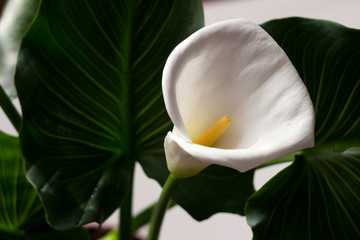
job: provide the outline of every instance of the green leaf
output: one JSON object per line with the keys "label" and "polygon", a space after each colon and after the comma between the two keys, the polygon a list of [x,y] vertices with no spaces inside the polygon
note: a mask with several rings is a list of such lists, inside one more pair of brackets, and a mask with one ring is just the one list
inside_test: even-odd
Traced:
{"label": "green leaf", "polygon": [[287,54],[303,80],[308,90],[314,105],[316,117],[316,124],[315,129],[317,143],[345,140],[352,139],[359,139],[360,135],[360,117],[359,113],[360,103],[360,71],[359,67],[360,59],[360,46],[359,42],[360,30],[351,29],[335,23],[326,21],[298,18],[291,18],[287,19],[271,21],[261,25],[279,44]]}
{"label": "green leaf", "polygon": [[247,203],[246,212],[248,223],[253,229],[255,239],[356,239],[360,238],[360,139],[360,68],[360,31],[347,28],[338,24],[326,21],[296,18],[271,21],[261,26],[274,38],[285,51],[295,66],[307,87],[315,107],[316,121],[316,144],[314,148],[305,150],[296,157],[296,161],[290,166],[277,175],[252,196]]}
{"label": "green leaf", "polygon": [[23,235],[24,231],[23,228],[29,228],[27,225],[31,223],[26,220],[32,219],[37,226],[37,222],[42,221],[44,217],[41,204],[37,196],[36,192],[27,181],[25,175],[23,167],[23,161],[19,144],[18,139],[0,132],[0,210],[0,232],[16,235]]}
{"label": "green leaf", "polygon": [[203,24],[201,2],[197,0],[144,1],[126,0],[121,1],[85,0],[42,0],[38,14],[24,38],[19,55],[15,81],[23,114],[23,124],[20,136],[23,152],[25,156],[27,176],[36,188],[44,204],[48,219],[52,226],[58,229],[67,229],[93,221],[102,222],[121,204],[129,188],[132,165],[141,157],[163,152],[163,138],[171,127],[171,123],[166,113],[162,98],[161,85],[162,68],[169,54],[176,44],[198,28]]}
{"label": "green leaf", "polygon": [[291,239],[295,240],[310,239],[341,239],[348,240],[360,238],[360,156],[359,149],[347,149],[339,152],[336,145],[330,145],[305,155],[299,155],[293,164],[278,174],[250,198],[247,205],[247,218],[249,225],[253,228],[254,239]]}
{"label": "green leaf", "polygon": [[[211,165],[200,173],[192,177],[188,178],[180,179],[177,189],[173,196],[173,200],[191,215],[195,219],[200,221],[208,218],[214,214],[220,212],[226,212],[244,215],[244,208],[247,198],[255,191],[253,185],[253,175],[254,171],[249,171],[245,173],[241,173],[236,170],[229,168],[216,165]],[[140,162],[147,175],[157,180],[162,185],[164,184],[169,174],[164,157],[158,156],[158,159],[144,159]]]}
{"label": "green leaf", "polygon": [[[44,210],[35,190],[26,179],[20,145],[18,139],[0,132],[0,233],[1,239],[7,240],[18,239],[35,239],[33,240],[50,239],[45,236],[51,237],[51,239],[72,239],[76,240],[85,239],[85,240],[90,238],[84,229],[76,229],[65,232],[58,232],[50,228],[46,222]],[[69,235],[73,238],[68,238]]]}

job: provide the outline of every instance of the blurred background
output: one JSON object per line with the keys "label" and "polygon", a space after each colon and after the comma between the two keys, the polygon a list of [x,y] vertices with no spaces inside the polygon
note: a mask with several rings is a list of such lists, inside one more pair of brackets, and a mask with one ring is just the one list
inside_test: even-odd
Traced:
{"label": "blurred background", "polygon": [[[205,24],[208,25],[223,20],[237,18],[246,18],[256,23],[260,24],[272,19],[294,16],[331,20],[349,27],[360,28],[360,18],[359,13],[360,5],[360,1],[356,0],[250,0],[203,0],[205,19]],[[174,207],[166,214],[160,236],[160,240],[212,240],[224,239],[229,240],[235,239],[240,240],[248,240],[252,239],[252,233],[246,222],[246,218],[232,214],[217,214],[202,222],[198,222],[194,220],[183,210],[179,207]],[[134,214],[138,213],[156,201],[160,194],[161,188],[155,181],[147,178],[138,164],[136,168],[134,195]],[[254,185],[257,190],[267,181],[279,171],[289,164],[282,164],[259,170],[255,173]],[[14,135],[16,132],[6,118],[0,109],[0,130]],[[104,223],[104,227],[111,226],[116,226],[118,221],[118,214],[116,213]],[[138,236],[146,236],[147,226],[140,229]],[[18,105],[17,100],[14,102]]]}

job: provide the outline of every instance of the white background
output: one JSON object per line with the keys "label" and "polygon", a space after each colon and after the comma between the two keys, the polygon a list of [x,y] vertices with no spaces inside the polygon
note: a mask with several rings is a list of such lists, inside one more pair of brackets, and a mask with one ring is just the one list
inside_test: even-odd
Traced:
{"label": "white background", "polygon": [[[323,19],[335,21],[349,27],[360,28],[360,1],[356,0],[250,0],[209,0],[204,2],[205,21],[207,25],[223,20],[237,18],[246,18],[256,23],[262,23],[272,19],[295,16]],[[251,229],[247,226],[245,218],[237,215],[221,213],[213,216],[207,220],[200,222],[195,221],[184,211],[180,207],[175,207],[166,214],[160,236],[160,240],[219,240],[217,239],[230,240],[234,239],[243,240],[248,240],[252,238],[252,234]],[[134,213],[136,214],[157,200],[161,190],[159,185],[154,181],[147,178],[139,166],[137,166],[135,175],[134,200]],[[257,189],[261,186],[286,165],[265,168],[256,172],[254,184]],[[11,134],[15,134],[15,131],[7,120],[2,111],[0,109],[0,129]],[[117,224],[117,212],[103,225],[113,226]],[[147,226],[140,230],[138,234],[141,236],[146,236]]]}

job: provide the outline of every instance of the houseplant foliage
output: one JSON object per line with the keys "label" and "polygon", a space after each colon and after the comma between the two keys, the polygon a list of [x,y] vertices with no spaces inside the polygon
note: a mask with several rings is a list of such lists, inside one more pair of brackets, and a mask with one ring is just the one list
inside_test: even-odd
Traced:
{"label": "houseplant foliage", "polygon": [[23,125],[20,136],[26,161],[27,176],[35,185],[44,204],[50,224],[57,229],[66,229],[94,221],[101,222],[123,203],[125,198],[130,194],[134,164],[140,155],[155,153],[161,149],[163,133],[170,125],[162,108],[161,90],[159,81],[162,63],[175,43],[199,27],[202,22],[201,4],[196,1],[170,1],[164,4],[159,1],[148,3],[141,1],[42,1],[39,11],[31,27],[24,38],[18,59],[16,84],[23,113]]}
{"label": "houseplant foliage", "polygon": [[360,153],[359,149],[360,139],[360,126],[359,122],[360,112],[360,72],[358,67],[360,63],[360,31],[347,28],[338,24],[326,21],[296,18],[269,21],[261,26],[280,44],[294,64],[307,87],[315,107],[316,121],[315,131],[316,143],[315,148],[304,151],[302,155],[297,156],[295,162],[272,179],[248,200],[246,211],[248,222],[252,227],[255,239],[355,239],[360,237],[359,221],[360,211]]}
{"label": "houseplant foliage", "polygon": [[[42,1],[38,14],[24,38],[19,54],[16,76],[16,85],[23,114],[23,123],[20,137],[26,161],[27,175],[37,189],[45,207],[50,224],[57,229],[67,229],[94,221],[101,222],[113,212],[117,207],[122,206],[121,214],[125,219],[130,210],[132,173],[136,159],[142,163],[146,172],[157,177],[161,183],[168,173],[163,167],[163,137],[172,126],[164,109],[161,90],[161,79],[162,67],[169,53],[178,42],[203,25],[201,1],[153,1],[149,3],[142,1],[56,1]],[[207,170],[209,173],[216,172],[215,177],[228,176],[221,181],[230,187],[225,190],[215,181],[208,181],[207,172],[193,179],[197,184],[190,188],[184,186],[192,183],[183,182],[175,201],[202,220],[219,211],[242,213],[246,198],[254,191],[252,185],[252,172],[244,174],[214,166],[222,171]],[[204,186],[218,190],[213,193],[199,194]],[[200,210],[192,205],[206,199],[209,199]],[[218,210],[208,207],[215,204],[219,205]],[[181,189],[188,194],[192,199],[181,193]]]}
{"label": "houseplant foliage", "polygon": [[[173,128],[163,103],[161,88],[161,74],[167,57],[177,44],[203,25],[201,2],[192,0],[151,1],[129,0],[122,1],[84,0],[42,0],[36,16],[24,37],[18,57],[15,82],[22,110],[22,125],[19,137],[25,161],[26,174],[36,191],[28,185],[21,167],[23,159],[19,151],[19,139],[1,134],[1,163],[13,172],[12,178],[1,178],[0,186],[24,186],[16,189],[19,202],[14,205],[3,205],[4,209],[15,209],[28,194],[34,199],[35,213],[21,218],[38,216],[39,225],[29,227],[26,221],[13,223],[3,219],[0,226],[8,226],[15,234],[36,233],[39,228],[48,231],[36,192],[44,205],[48,223],[57,230],[71,229],[93,221],[101,223],[117,208],[121,207],[121,221],[120,238],[130,239],[131,198],[134,164],[138,160],[148,176],[163,184],[168,176],[163,147],[164,136]],[[226,167],[211,165],[195,176],[180,181],[173,195],[173,200],[198,220],[203,220],[218,212],[245,213],[249,224],[253,229],[255,239],[329,239],[350,238],[359,235],[358,223],[360,214],[359,189],[359,78],[359,32],[330,22],[297,18],[267,22],[261,26],[279,43],[291,60],[307,88],[315,108],[316,124],[315,147],[295,154],[295,161],[255,193],[252,182],[254,170],[242,173]],[[2,200],[15,203],[13,191],[5,195]],[[16,211],[7,211],[9,220],[16,215]],[[20,177],[16,184],[12,182],[15,175]],[[54,239],[57,232],[49,232]],[[0,102],[4,109],[4,104],[1,97]],[[284,158],[293,162],[292,157]]]}
{"label": "houseplant foliage", "polygon": [[7,240],[20,239],[32,240],[51,239],[69,239],[78,240],[89,239],[85,230],[80,228],[63,232],[58,232],[49,227],[46,221],[43,208],[39,198],[36,192],[27,180],[25,174],[23,163],[23,159],[20,147],[19,140],[15,137],[0,132],[0,167],[1,171],[0,178],[0,233],[1,239]]}
{"label": "houseplant foliage", "polygon": [[[63,232],[59,232],[52,229],[47,223],[44,210],[41,202],[36,192],[28,181],[25,175],[23,158],[20,147],[19,140],[15,137],[0,132],[0,166],[1,171],[0,178],[0,203],[0,233],[1,239],[7,240],[20,239],[34,240],[41,239],[67,239],[80,240],[89,239],[87,232],[83,229],[79,228]],[[6,2],[2,11],[0,26],[0,56],[1,60],[0,73],[0,81],[1,85],[0,92],[0,105],[11,121],[16,129],[20,129],[21,118],[11,104],[11,100],[7,98],[6,94],[12,97],[16,95],[14,83],[14,75],[17,51],[19,50],[22,37],[36,12],[39,1],[21,0],[19,1],[11,0]]]}

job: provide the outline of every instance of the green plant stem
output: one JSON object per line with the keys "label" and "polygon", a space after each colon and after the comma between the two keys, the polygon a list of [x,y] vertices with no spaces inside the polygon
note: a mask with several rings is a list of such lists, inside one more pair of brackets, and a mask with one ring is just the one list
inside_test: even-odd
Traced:
{"label": "green plant stem", "polygon": [[[156,203],[154,203],[134,217],[133,216],[132,223],[132,235],[139,229],[145,225],[149,223],[151,216],[156,206]],[[116,229],[109,232],[104,236],[99,239],[101,240],[109,240],[118,239],[119,230],[117,229]],[[176,203],[172,201],[171,201],[168,209],[171,208],[176,205]]]}
{"label": "green plant stem", "polygon": [[148,240],[157,240],[158,238],[162,222],[166,211],[171,201],[171,197],[175,190],[178,184],[179,180],[174,175],[170,173],[163,187],[163,189],[158,202],[153,212],[150,222],[150,227],[148,236]]}
{"label": "green plant stem", "polygon": [[[138,229],[147,224],[148,224],[155,209],[157,204],[155,202],[154,204],[150,206],[141,212],[136,216],[133,218],[132,229],[132,233],[135,233]],[[168,209],[171,208],[176,205],[176,203],[172,201],[170,201],[170,205],[169,205]]]}
{"label": "green plant stem", "polygon": [[150,220],[153,212],[156,207],[156,203],[154,203],[154,204],[150,206],[146,209],[144,210],[132,219],[132,233],[134,233],[141,227],[148,223],[149,223]]}
{"label": "green plant stem", "polygon": [[0,105],[3,110],[14,127],[18,132],[19,132],[21,125],[21,117],[19,113],[2,87],[0,85]]}
{"label": "green plant stem", "polygon": [[131,171],[130,178],[130,182],[129,191],[120,209],[119,229],[120,231],[119,236],[119,240],[131,240],[133,235],[132,228],[132,207],[133,183],[134,175],[135,163],[133,163],[130,170]]}

